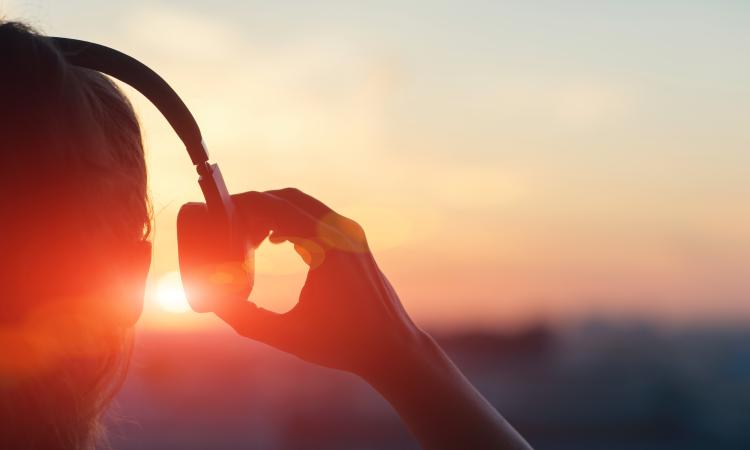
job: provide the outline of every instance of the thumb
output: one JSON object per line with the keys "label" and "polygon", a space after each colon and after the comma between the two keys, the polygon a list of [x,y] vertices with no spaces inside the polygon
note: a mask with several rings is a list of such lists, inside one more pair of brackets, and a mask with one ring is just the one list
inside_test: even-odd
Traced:
{"label": "thumb", "polygon": [[283,338],[283,329],[285,320],[285,314],[280,314],[259,307],[253,303],[248,301],[229,301],[221,302],[214,310],[215,314],[234,329],[237,333],[245,337],[262,342],[275,347],[280,348],[284,346]]}

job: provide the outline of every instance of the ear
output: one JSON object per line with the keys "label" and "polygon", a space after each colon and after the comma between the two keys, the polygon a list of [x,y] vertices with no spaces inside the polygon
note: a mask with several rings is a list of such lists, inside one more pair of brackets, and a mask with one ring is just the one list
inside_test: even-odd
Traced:
{"label": "ear", "polygon": [[121,287],[115,306],[116,321],[124,326],[131,326],[135,324],[142,313],[144,300],[146,281],[151,263],[152,247],[151,242],[145,240],[137,243],[128,253],[119,278]]}

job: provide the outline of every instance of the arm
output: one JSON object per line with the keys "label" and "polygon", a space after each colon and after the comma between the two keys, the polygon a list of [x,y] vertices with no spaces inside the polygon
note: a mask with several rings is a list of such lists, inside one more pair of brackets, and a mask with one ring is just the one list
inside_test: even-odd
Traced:
{"label": "arm", "polygon": [[[530,449],[529,445],[474,388],[427,333],[418,328],[407,315],[395,291],[378,267],[368,247],[363,229],[355,222],[339,215],[317,200],[295,189],[244,193],[234,197],[249,233],[258,242],[270,233],[269,240],[274,243],[292,242],[295,249],[310,267],[297,304],[290,312],[279,314],[262,309],[249,302],[232,302],[221,307],[215,312],[241,335],[261,341],[313,363],[354,373],[366,380],[390,402],[425,449]],[[197,208],[191,213],[200,214],[204,210]]]}
{"label": "arm", "polygon": [[434,341],[425,334],[424,342],[404,355],[406,359],[396,364],[397,358],[388,362],[393,368],[385,375],[364,377],[396,410],[425,449],[531,449],[528,444],[498,412],[473,386]]}

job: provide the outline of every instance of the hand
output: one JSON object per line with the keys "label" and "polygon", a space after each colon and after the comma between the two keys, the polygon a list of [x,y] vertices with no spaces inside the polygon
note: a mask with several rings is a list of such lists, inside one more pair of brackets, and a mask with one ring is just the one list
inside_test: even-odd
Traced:
{"label": "hand", "polygon": [[279,314],[260,308],[249,302],[230,302],[215,312],[241,335],[263,342],[313,363],[355,373],[366,378],[377,376],[379,371],[389,370],[429,338],[412,323],[393,288],[378,267],[369,249],[364,232],[357,223],[336,213],[321,202],[295,189],[263,192],[247,192],[233,197],[247,228],[248,235],[265,237],[271,231],[269,240],[276,244],[289,241],[309,267],[308,275],[297,304],[290,312]]}
{"label": "hand", "polygon": [[[260,243],[267,235],[272,243],[292,242],[295,249],[310,267],[297,304],[290,312],[280,314],[262,309],[250,302],[236,301],[219,302],[215,312],[241,335],[261,341],[314,363],[359,374],[384,396],[395,408],[425,449],[455,450],[467,448],[508,449],[530,450],[530,446],[474,388],[430,337],[414,325],[404,310],[395,291],[378,267],[370,251],[362,228],[355,222],[336,213],[319,201],[295,189],[285,189],[276,191],[243,193],[234,197],[251,242]],[[205,213],[205,209],[188,205],[187,214]]]}

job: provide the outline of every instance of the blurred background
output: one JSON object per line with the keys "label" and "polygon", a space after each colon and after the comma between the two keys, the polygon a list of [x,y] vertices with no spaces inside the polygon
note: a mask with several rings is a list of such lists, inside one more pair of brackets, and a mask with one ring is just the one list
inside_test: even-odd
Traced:
{"label": "blurred background", "polygon": [[[168,1],[0,0],[0,15],[28,22],[45,33],[96,41],[130,53],[156,70],[178,91],[195,115],[232,192],[296,186],[364,225],[378,261],[416,321],[433,333],[482,391],[536,447],[554,449],[750,448],[750,130],[750,3],[739,1],[454,1],[304,2]],[[111,415],[112,443],[116,449],[396,449],[417,447],[392,410],[361,379],[313,366],[236,336],[213,316],[190,313],[179,284],[174,223],[180,204],[201,198],[194,173],[182,145],[153,106],[126,87],[141,119],[147,146],[155,221],[154,260],[130,376]],[[255,302],[276,312],[291,309],[305,277],[305,267],[290,247],[266,244],[258,250]]]}

